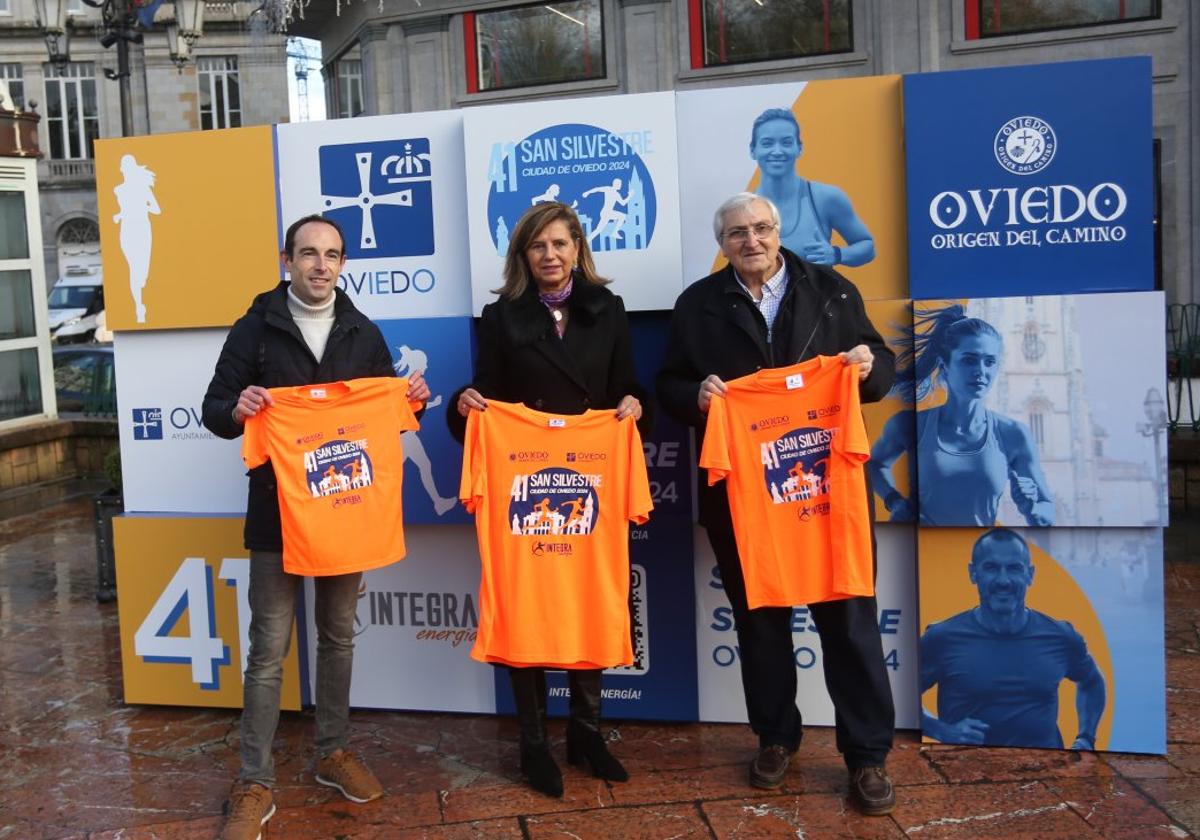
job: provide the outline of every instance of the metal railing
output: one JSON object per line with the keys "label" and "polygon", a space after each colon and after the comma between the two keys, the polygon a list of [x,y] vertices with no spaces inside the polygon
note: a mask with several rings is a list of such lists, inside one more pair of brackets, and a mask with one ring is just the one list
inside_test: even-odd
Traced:
{"label": "metal railing", "polygon": [[1166,312],[1168,431],[1174,432],[1182,428],[1200,433],[1200,303],[1169,304]]}

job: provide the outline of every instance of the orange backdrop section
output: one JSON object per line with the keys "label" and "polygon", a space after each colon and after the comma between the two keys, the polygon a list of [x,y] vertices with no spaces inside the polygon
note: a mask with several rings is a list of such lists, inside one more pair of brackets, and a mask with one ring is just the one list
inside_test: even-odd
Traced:
{"label": "orange backdrop section", "polygon": [[[108,328],[118,330],[227,326],[244,313],[253,295],[274,286],[280,276],[272,126],[246,128],[103,140],[96,142],[96,175]],[[120,209],[114,190],[127,179],[120,164],[126,155],[155,175],[151,193],[161,212],[148,214],[151,235],[149,271],[142,296],[147,316],[142,324],[137,321],[128,262],[121,241],[121,224],[130,225],[126,239],[147,212],[128,209],[129,221],[114,221]]]}

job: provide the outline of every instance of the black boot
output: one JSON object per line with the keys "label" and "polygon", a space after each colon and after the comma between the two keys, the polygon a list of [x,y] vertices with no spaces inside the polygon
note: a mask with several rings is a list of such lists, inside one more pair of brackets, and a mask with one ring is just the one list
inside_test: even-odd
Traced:
{"label": "black boot", "polygon": [[570,693],[570,710],[567,731],[567,759],[573,766],[588,762],[594,776],[611,781],[627,781],[630,776],[618,760],[610,754],[600,729],[601,670],[568,670]]}
{"label": "black boot", "polygon": [[509,671],[520,729],[520,769],[535,790],[554,797],[560,797],[564,794],[561,772],[550,753],[545,724],[547,695],[544,668],[510,668]]}

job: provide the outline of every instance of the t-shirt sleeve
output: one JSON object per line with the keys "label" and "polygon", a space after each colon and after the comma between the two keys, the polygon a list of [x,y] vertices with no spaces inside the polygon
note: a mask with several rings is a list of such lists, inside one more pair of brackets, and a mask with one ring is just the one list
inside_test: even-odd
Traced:
{"label": "t-shirt sleeve", "polygon": [[1092,669],[1096,667],[1092,658],[1088,652],[1086,642],[1080,633],[1067,621],[1059,621],[1066,646],[1068,661],[1067,678],[1077,683],[1091,673]]}
{"label": "t-shirt sleeve", "polygon": [[699,462],[700,466],[708,470],[708,484],[712,485],[728,477],[732,469],[729,454],[728,421],[728,405],[724,397],[714,396],[710,403],[703,446]]}
{"label": "t-shirt sleeve", "polygon": [[253,416],[246,418],[242,440],[242,458],[246,466],[251,469],[261,466],[270,458],[267,446],[266,417],[264,411]]}
{"label": "t-shirt sleeve", "polygon": [[919,638],[919,689],[922,693],[940,682],[941,649],[938,641],[941,635],[937,623],[926,628],[925,632]]}
{"label": "t-shirt sleeve", "polygon": [[626,447],[629,466],[628,471],[628,484],[626,495],[628,501],[627,518],[634,523],[640,525],[646,523],[653,508],[653,503],[649,485],[647,465],[640,434],[632,417],[626,417],[621,422],[626,426]]}
{"label": "t-shirt sleeve", "polygon": [[478,504],[486,491],[486,473],[483,443],[484,424],[482,412],[471,410],[467,419],[459,493],[459,497],[468,512],[474,514]]}
{"label": "t-shirt sleeve", "polygon": [[870,459],[870,444],[863,419],[859,389],[859,364],[843,365],[840,382],[840,402],[842,406],[842,424],[841,433],[835,437],[834,448],[850,461],[865,462]]}
{"label": "t-shirt sleeve", "polygon": [[396,397],[398,420],[401,432],[419,430],[420,424],[415,413],[424,404],[419,401],[413,401],[407,400],[406,395],[409,383],[408,378],[399,378],[390,382]]}

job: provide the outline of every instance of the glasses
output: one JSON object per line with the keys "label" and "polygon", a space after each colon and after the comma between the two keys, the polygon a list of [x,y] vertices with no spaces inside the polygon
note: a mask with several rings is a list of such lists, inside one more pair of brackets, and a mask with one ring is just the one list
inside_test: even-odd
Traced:
{"label": "glasses", "polygon": [[767,238],[779,227],[773,223],[759,222],[750,227],[737,227],[729,229],[722,234],[722,239],[737,244],[746,243],[752,233],[756,239],[761,240]]}

